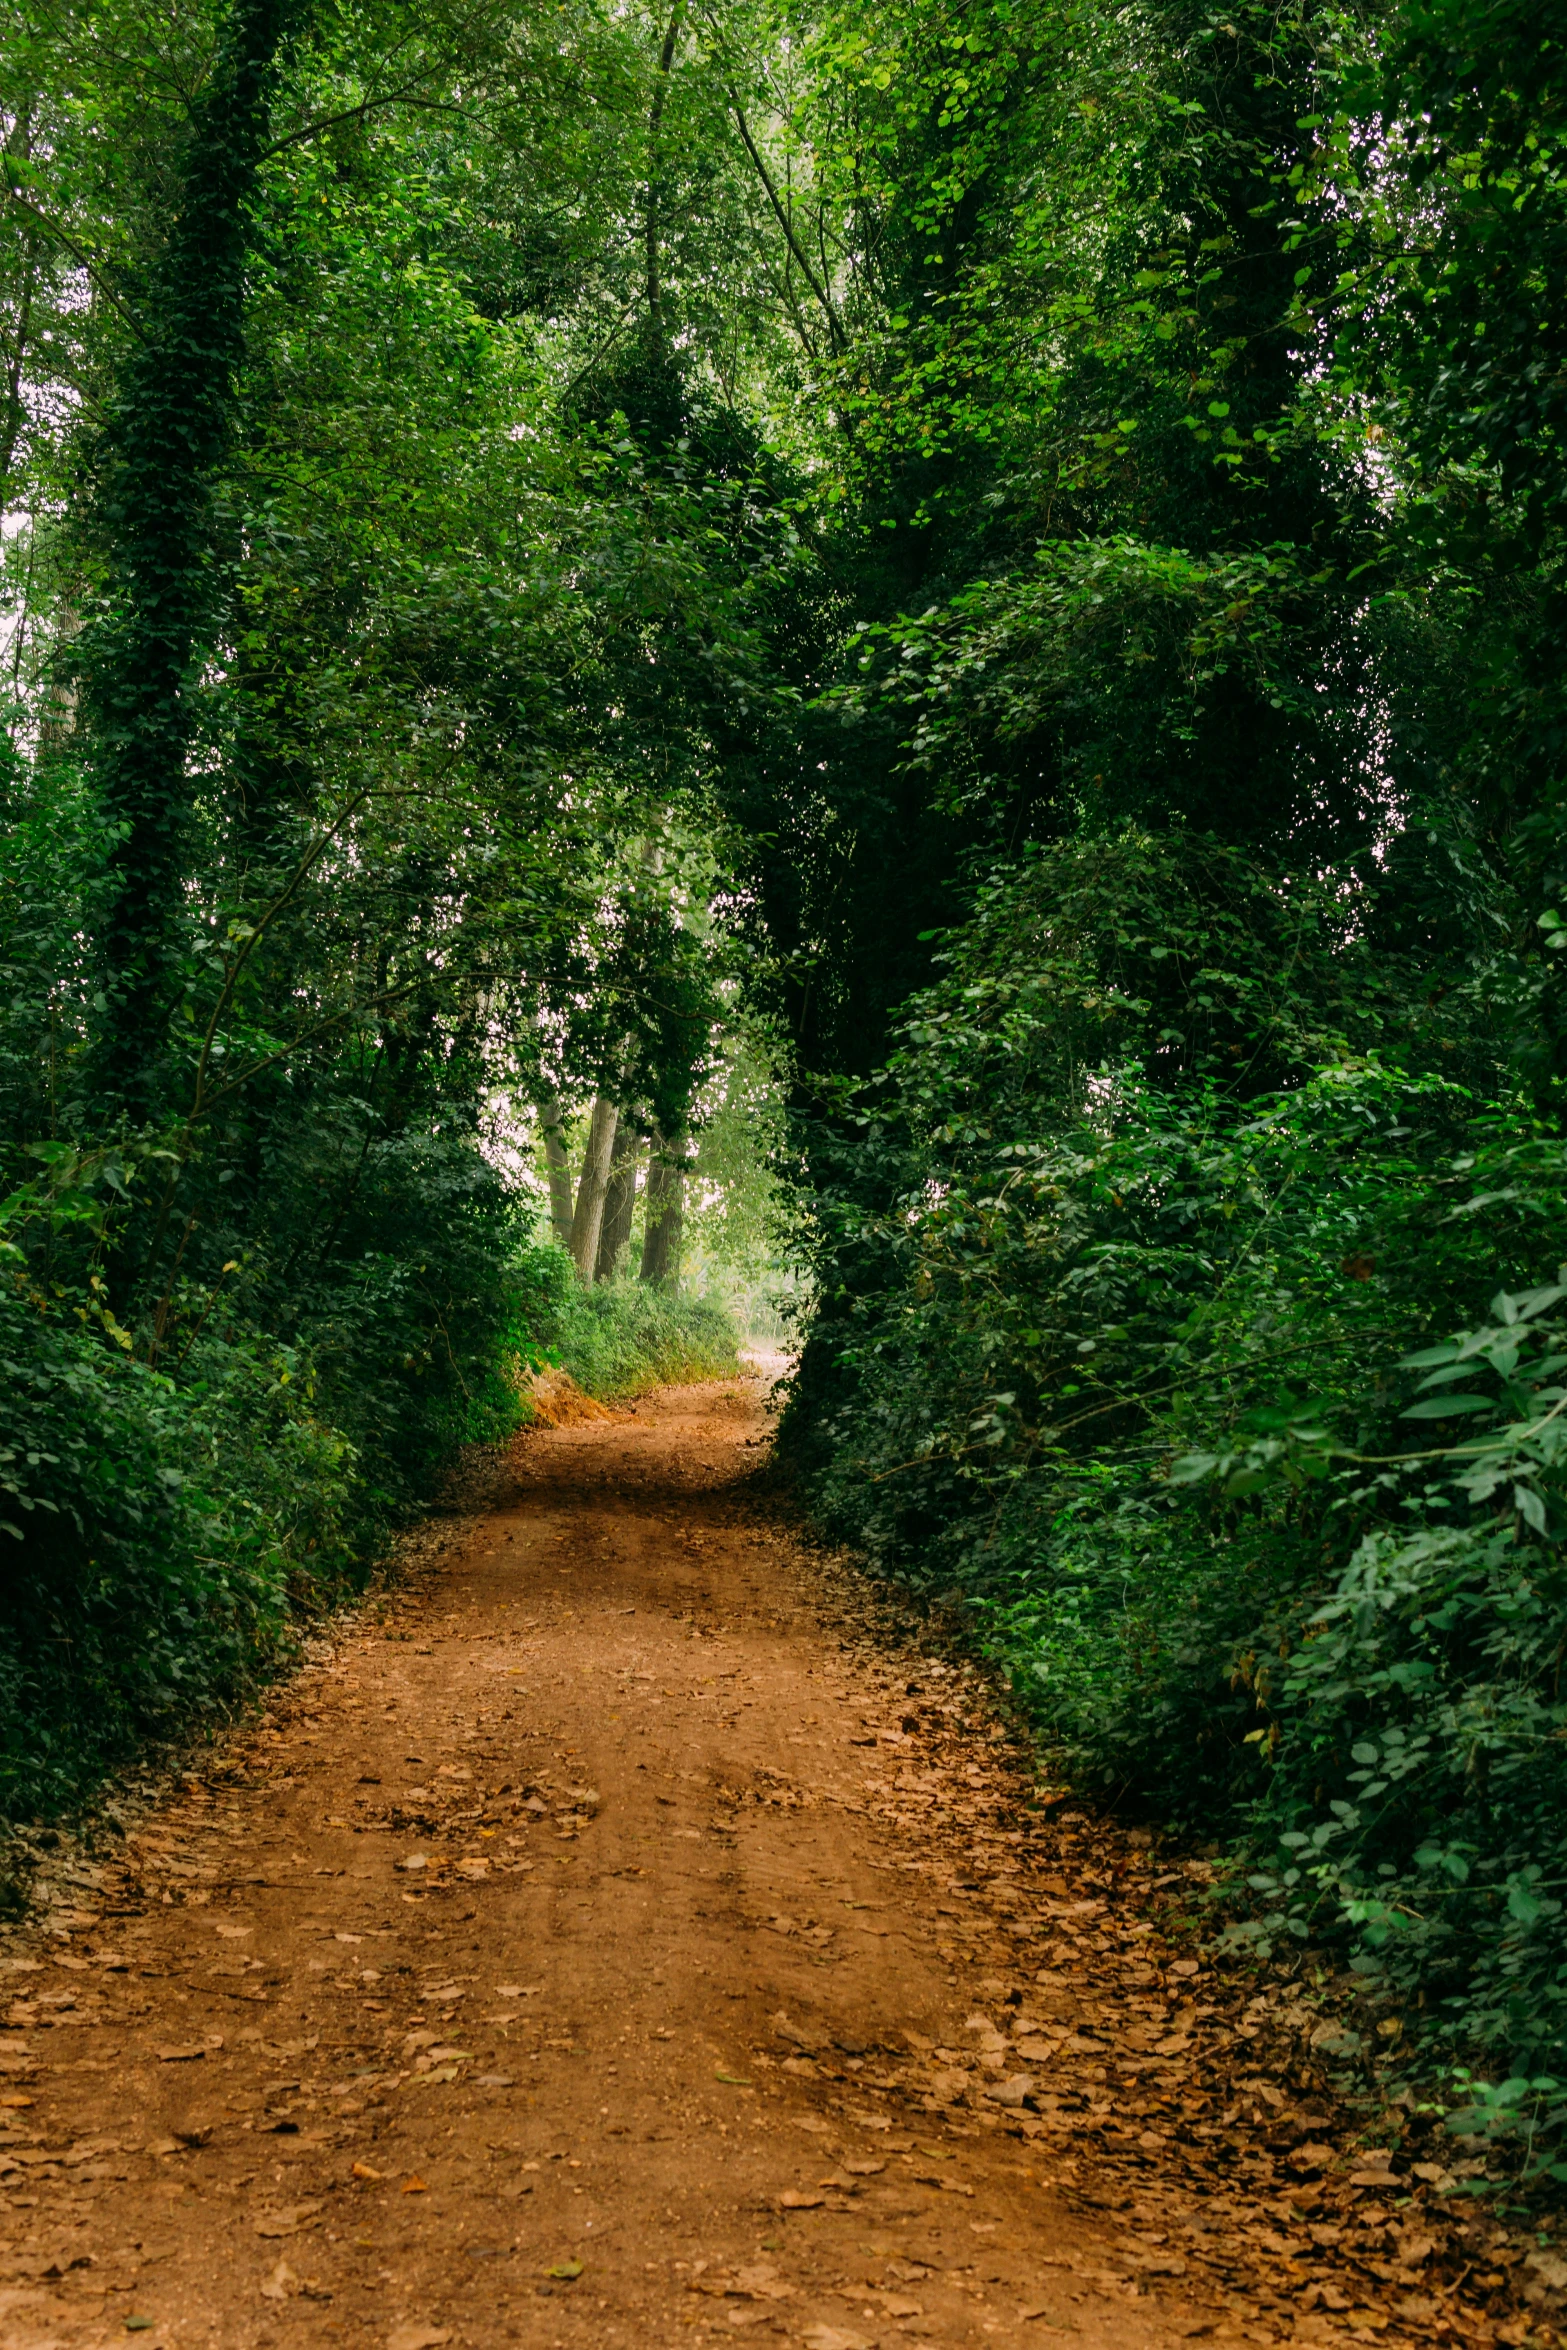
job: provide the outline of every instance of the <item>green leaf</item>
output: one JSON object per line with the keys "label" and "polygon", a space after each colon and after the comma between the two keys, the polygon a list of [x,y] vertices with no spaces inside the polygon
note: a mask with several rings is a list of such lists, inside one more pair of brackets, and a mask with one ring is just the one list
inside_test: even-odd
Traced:
{"label": "green leaf", "polygon": [[1547,1514],[1543,1498],[1535,1488],[1521,1483],[1516,1483],[1513,1489],[1515,1505],[1527,1524],[1536,1532],[1542,1535],[1547,1533]]}
{"label": "green leaf", "polygon": [[1475,1394],[1462,1394],[1457,1396],[1435,1397],[1408,1407],[1399,1415],[1403,1420],[1434,1420],[1446,1417],[1498,1412],[1501,1407],[1498,1399]]}

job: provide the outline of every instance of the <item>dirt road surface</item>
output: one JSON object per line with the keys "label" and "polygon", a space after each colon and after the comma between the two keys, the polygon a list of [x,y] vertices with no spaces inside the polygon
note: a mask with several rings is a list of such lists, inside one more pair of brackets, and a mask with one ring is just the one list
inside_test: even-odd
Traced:
{"label": "dirt road surface", "polygon": [[8,2350],[123,2343],[548,2350],[747,2335],[828,2350],[913,2340],[1151,2350],[1184,2337],[1417,2340],[1459,2311],[1416,2237],[1421,2183],[1323,2133],[1293,2015],[1231,1989],[1159,1924],[1158,1858],[1032,1790],[973,1670],[899,1644],[850,1570],[802,1550],[747,1490],[767,1436],[764,1380],[665,1391],[630,1412],[520,1439],[484,1507],[431,1536],[425,1571],[358,1616],[194,1776],[133,1816],[117,1857],[46,1870],[43,1912],[0,1944],[0,2343]]}

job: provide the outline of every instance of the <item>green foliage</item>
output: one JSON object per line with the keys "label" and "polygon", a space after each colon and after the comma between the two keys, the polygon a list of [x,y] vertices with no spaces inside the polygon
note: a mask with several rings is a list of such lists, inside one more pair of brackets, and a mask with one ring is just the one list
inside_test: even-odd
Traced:
{"label": "green foliage", "polygon": [[578,1284],[563,1250],[539,1252],[554,1262],[547,1303],[529,1325],[541,1332],[565,1369],[588,1394],[605,1401],[639,1395],[656,1386],[730,1377],[738,1372],[736,1332],[726,1312],[704,1298],[678,1295],[628,1279],[585,1287]]}
{"label": "green foliage", "polygon": [[[134,1743],[230,1705],[435,1488],[455,1446],[503,1439],[527,1417],[522,1374],[561,1352],[606,1393],[734,1364],[722,1318],[674,1299],[579,1300],[525,1245],[537,1202],[517,1167],[534,1104],[613,1086],[630,1111],[679,1131],[721,1056],[726,956],[709,796],[714,737],[768,692],[754,619],[800,560],[758,433],[714,384],[650,343],[644,373],[668,394],[660,420],[624,413],[619,323],[645,286],[646,240],[636,233],[655,79],[638,23],[567,9],[538,27],[436,6],[418,21],[219,0],[173,23],[133,1],[69,22],[21,2],[0,41],[5,208],[0,220],[6,506],[27,519],[1,546],[12,701],[0,789],[0,1226],[9,1360],[31,1403],[6,1456],[24,1567],[1,1606],[9,1809],[66,1804]],[[699,77],[665,91],[664,294],[706,281],[725,203],[687,135],[707,104]]]}
{"label": "green foliage", "polygon": [[68,1806],[148,1737],[177,1735],[233,1703],[290,1648],[296,1601],[315,1606],[344,1586],[351,1573],[355,1454],[317,1414],[308,1365],[297,1349],[268,1348],[243,1334],[205,1346],[192,1376],[180,1386],[14,1292],[0,1300],[0,1335],[9,1408],[0,1469],[7,1556],[0,1608],[0,1817],[23,1818]]}
{"label": "green foliage", "polygon": [[[1025,1710],[1077,1774],[1118,1800],[1239,1841],[1253,1855],[1254,1941],[1285,1931],[1343,1935],[1390,1992],[1425,1995],[1427,2028],[1549,2064],[1567,2035],[1567,1942],[1560,1929],[1563,1714],[1556,1670],[1567,1607],[1559,1560],[1564,1292],[1533,1286],[1538,1265],[1567,1256],[1567,1152],[1499,1092],[1478,1005],[1445,1013],[1460,1048],[1424,1072],[1377,1055],[1420,1040],[1411,987],[1395,962],[1356,950],[1356,899],[1341,883],[1270,885],[1233,852],[1127,836],[1052,852],[993,879],[878,1080],[848,1097],[811,1223],[832,1319],[806,1366],[791,1438],[823,1515],[903,1581],[966,1602]],[[1496,1319],[1441,1336],[1501,1276]]]}
{"label": "green foliage", "polygon": [[533,1301],[524,1266],[511,1267],[517,1213],[483,1162],[430,1136],[368,1153],[352,1226],[354,1252],[331,1268],[296,1261],[292,1328],[282,1337],[256,1318],[272,1288],[259,1247],[212,1286],[174,1285],[156,1359],[117,1321],[102,1275],[59,1279],[85,1235],[111,1256],[116,1223],[132,1222],[147,1164],[126,1153],[51,1154],[39,1183],[5,1203],[0,1229],[22,1234],[56,1271],[46,1290],[26,1280],[17,1242],[0,1242],[11,1267],[0,1298],[10,1410],[0,1455],[0,1536],[9,1554],[0,1593],[0,1679],[7,1696],[0,1817],[56,1810],[78,1798],[145,1736],[175,1736],[228,1709],[293,1650],[299,1624],[361,1581],[389,1532],[428,1498],[457,1443],[501,1439],[525,1421],[515,1365],[546,1359],[525,1318]]}

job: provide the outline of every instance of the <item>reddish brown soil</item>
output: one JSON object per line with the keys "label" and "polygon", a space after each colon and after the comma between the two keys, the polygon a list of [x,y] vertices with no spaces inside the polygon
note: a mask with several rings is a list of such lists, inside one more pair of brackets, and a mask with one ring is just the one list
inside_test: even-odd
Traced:
{"label": "reddish brown soil", "polygon": [[[0,2034],[0,2343],[12,2350],[138,2339],[156,2345],[638,2345],[744,2332],[830,2350],[874,2343],[1160,2345],[1186,2333],[1329,2338],[1335,2308],[1390,2342],[1387,2299],[1307,2234],[1316,2191],[1286,2201],[1266,2155],[1210,2178],[1202,2117],[1258,2059],[1257,2024],[1223,2018],[1205,1962],[1176,1955],[1138,1904],[1148,1856],[1100,1842],[1074,1882],[1073,1830],[1021,1809],[1027,1788],[972,1676],[895,1643],[849,1572],[800,1551],[746,1490],[767,1430],[762,1382],[664,1392],[627,1415],[534,1433],[514,1447],[490,1508],[464,1521],[430,1569],[348,1626],[249,1728],[138,1822],[125,1864],[55,1876],[55,1907],[8,1943],[10,2030]],[[1419,2284],[1410,2246],[1390,2294]],[[1259,2129],[1284,2100],[1256,2090]],[[1030,2106],[989,2094],[1026,2080]]]}

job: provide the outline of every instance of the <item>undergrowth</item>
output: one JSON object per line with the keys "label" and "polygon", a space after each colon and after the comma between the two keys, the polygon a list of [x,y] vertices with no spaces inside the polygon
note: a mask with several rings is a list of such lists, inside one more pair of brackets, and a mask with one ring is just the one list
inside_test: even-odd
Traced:
{"label": "undergrowth", "polygon": [[[1223,938],[1212,854],[1126,838],[1009,874],[953,946],[951,978],[911,1005],[902,1048],[812,1142],[825,1182],[810,1207],[823,1300],[785,1437],[820,1518],[900,1582],[962,1611],[1040,1738],[1085,1790],[1234,1855],[1250,1910],[1229,1937],[1265,1951],[1308,1940],[1357,1973],[1418,2068],[1540,2084],[1516,2105],[1567,2096],[1567,1698],[1560,1681],[1567,1626],[1567,1145],[1529,1122],[1458,1006],[1440,1068],[1380,1056],[1402,1027],[1398,965],[1332,940],[1332,900],[1243,904]],[[1207,1033],[1184,1067],[1149,1067],[1159,1040],[1197,1024]],[[1288,967],[1257,949],[1286,909],[1295,931]],[[1226,1069],[1244,1048],[1252,1088],[1241,1094]]]}
{"label": "undergrowth", "polygon": [[158,1368],[79,1299],[47,1296],[15,1271],[0,1292],[0,1375],[7,1397],[0,1476],[0,1821],[48,1820],[69,1812],[137,1751],[221,1719],[292,1656],[309,1621],[362,1588],[393,1533],[429,1503],[459,1446],[501,1442],[531,1418],[527,1373],[561,1362],[591,1394],[608,1397],[735,1370],[735,1331],[717,1308],[626,1283],[584,1291],[560,1249],[535,1246],[481,1170],[474,1170],[474,1213],[445,1226],[443,1252],[367,1252],[347,1285],[317,1296],[286,1339],[246,1318],[242,1290]]}
{"label": "undergrowth", "polygon": [[705,1299],[673,1296],[630,1279],[586,1288],[576,1284],[566,1290],[554,1328],[561,1361],[587,1393],[604,1401],[641,1394],[656,1386],[732,1376],[738,1371],[737,1332],[725,1309]]}

